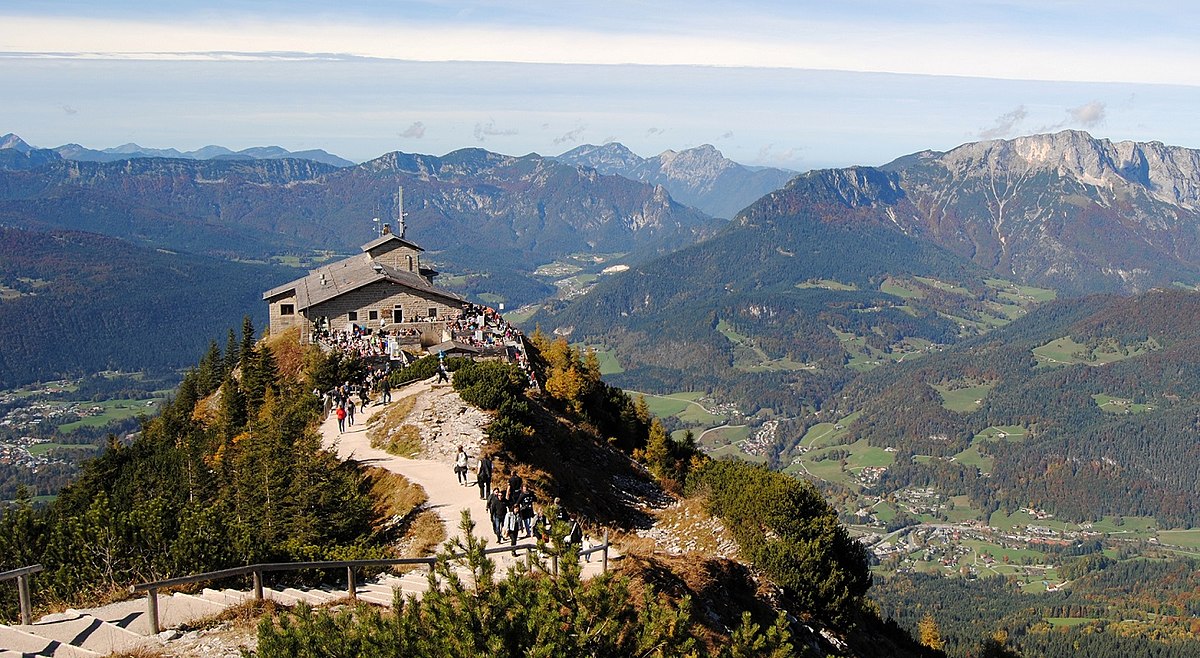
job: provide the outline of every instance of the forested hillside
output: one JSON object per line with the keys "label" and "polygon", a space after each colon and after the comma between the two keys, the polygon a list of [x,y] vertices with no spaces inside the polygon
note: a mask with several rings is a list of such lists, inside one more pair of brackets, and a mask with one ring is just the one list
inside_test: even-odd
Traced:
{"label": "forested hillside", "polygon": [[87,233],[60,231],[42,233],[0,226],[0,389],[38,380],[50,380],[65,374],[84,375],[104,370],[147,371],[177,370],[195,361],[191,355],[202,352],[212,337],[213,327],[234,326],[249,308],[255,318],[266,313],[260,302],[262,289],[296,276],[296,270],[277,266],[233,263],[202,256],[139,247],[121,240]]}
{"label": "forested hillside", "polygon": [[[742,556],[766,575],[761,581],[729,560],[706,560],[704,565],[725,587],[736,587],[741,604],[733,606],[698,580],[695,565],[671,566],[653,553],[628,557],[629,570],[580,583],[578,568],[564,565],[565,575],[553,576],[542,566],[496,578],[472,539],[468,563],[477,575],[468,586],[455,575],[424,597],[385,616],[363,607],[341,612],[299,613],[265,620],[258,633],[261,656],[291,655],[302,645],[323,655],[335,646],[384,655],[463,650],[469,646],[496,656],[570,652],[581,647],[608,647],[614,655],[637,651],[666,655],[808,655],[817,645],[867,657],[873,646],[897,656],[930,655],[903,632],[882,622],[863,601],[871,582],[865,555],[812,485],[747,464],[708,461],[691,446],[671,441],[641,403],[600,380],[594,357],[534,335],[529,353],[545,393],[528,397],[525,376],[515,365],[455,361],[454,387],[466,401],[496,414],[487,429],[496,456],[519,469],[540,495],[561,494],[563,505],[597,520],[633,529],[648,511],[631,497],[686,485],[733,529]],[[390,555],[403,524],[385,523],[360,464],[337,461],[314,432],[319,400],[308,392],[352,378],[362,361],[298,345],[293,334],[258,342],[247,319],[240,339],[223,352],[214,346],[185,378],[176,398],[127,446],[113,442],[52,505],[39,511],[23,500],[0,515],[0,570],[35,562],[47,566],[34,582],[36,601],[77,604],[115,595],[134,582],[255,562],[364,557]],[[397,383],[428,374],[432,357],[392,374]],[[561,545],[547,544],[542,552],[571,555]],[[0,600],[11,615],[11,597]]]}
{"label": "forested hillside", "polygon": [[788,413],[817,406],[853,376],[855,369],[958,341],[962,337],[1008,321],[1026,303],[1008,292],[1008,285],[988,277],[984,271],[938,247],[916,240],[879,223],[832,219],[801,208],[780,207],[774,196],[761,199],[720,235],[600,282],[591,293],[569,305],[548,309],[530,321],[570,336],[573,341],[601,345],[615,352],[625,372],[611,377],[614,383],[651,391],[702,390],[751,410],[765,407]]}
{"label": "forested hillside", "polygon": [[[1005,328],[922,361],[866,374],[847,386],[838,400],[826,408],[835,416],[857,413],[842,442],[865,440],[872,445],[896,448],[895,462],[878,483],[882,492],[912,484],[933,485],[956,494],[968,494],[985,510],[1035,507],[1071,520],[1092,520],[1110,514],[1154,516],[1165,528],[1200,524],[1199,432],[1195,420],[1200,412],[1200,336],[1193,318],[1200,317],[1200,294],[1178,291],[1156,291],[1132,298],[1096,297],[1050,304]],[[944,403],[944,391],[970,386],[979,391],[979,401],[966,410],[949,410]],[[971,447],[995,462],[987,474],[954,458]],[[986,440],[978,437],[987,427],[1025,427],[1021,439]]]}

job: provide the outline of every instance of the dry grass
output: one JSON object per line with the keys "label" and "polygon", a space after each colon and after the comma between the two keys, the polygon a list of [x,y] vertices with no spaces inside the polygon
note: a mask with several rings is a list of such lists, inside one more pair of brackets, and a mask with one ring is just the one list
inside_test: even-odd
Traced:
{"label": "dry grass", "polygon": [[412,458],[419,456],[421,451],[421,443],[419,431],[416,427],[405,423],[415,404],[416,396],[408,396],[397,401],[385,409],[372,415],[369,421],[372,426],[368,433],[371,446],[401,457]]}
{"label": "dry grass", "polygon": [[423,488],[400,475],[379,467],[370,466],[363,469],[370,488],[370,495],[375,505],[375,514],[381,519],[405,518],[427,502],[428,497]]}
{"label": "dry grass", "polygon": [[402,536],[395,546],[401,557],[424,557],[433,553],[447,537],[444,525],[436,513],[422,508],[428,501],[428,496],[423,488],[400,475],[378,467],[366,467],[364,471],[370,488],[370,495],[375,505],[375,512],[380,525],[392,524]]}
{"label": "dry grass", "polygon": [[279,603],[268,599],[260,600],[252,600],[229,607],[215,615],[182,625],[177,629],[183,632],[198,630],[210,629],[227,622],[233,628],[254,629],[262,616],[276,616],[283,608]]}
{"label": "dry grass", "polygon": [[305,346],[300,343],[300,331],[298,327],[274,335],[271,335],[264,339],[266,345],[270,347],[277,364],[280,375],[286,378],[298,378],[306,363],[310,354],[315,348],[311,346]]}
{"label": "dry grass", "polygon": [[685,596],[690,597],[694,606],[694,624],[689,631],[713,653],[727,642],[729,629],[739,626],[742,611],[750,611],[758,624],[770,625],[777,613],[771,601],[778,598],[778,592],[757,581],[748,567],[732,560],[702,558],[696,555],[680,556],[626,554],[617,567],[619,574],[630,578],[634,584],[630,591],[633,603],[641,608],[649,594],[675,601]]}
{"label": "dry grass", "polygon": [[163,658],[169,655],[160,650],[146,647],[139,647],[126,651],[110,654],[109,658]]}
{"label": "dry grass", "polygon": [[657,527],[672,536],[679,546],[687,552],[713,556],[727,556],[732,557],[731,553],[735,552],[736,542],[720,520],[711,516],[706,509],[706,502],[700,498],[686,498],[658,513]]}
{"label": "dry grass", "polygon": [[431,510],[425,510],[418,514],[414,520],[406,537],[407,548],[405,557],[423,557],[433,554],[447,538],[446,530],[443,523],[436,513]]}

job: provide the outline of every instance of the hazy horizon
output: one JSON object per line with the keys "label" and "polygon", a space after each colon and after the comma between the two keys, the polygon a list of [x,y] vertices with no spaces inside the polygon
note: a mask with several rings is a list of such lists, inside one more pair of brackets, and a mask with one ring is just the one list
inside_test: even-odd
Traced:
{"label": "hazy horizon", "polygon": [[128,143],[187,151],[214,144],[234,149],[276,144],[293,151],[320,148],[358,163],[395,150],[439,155],[472,145],[507,154],[558,154],[580,144],[618,141],[644,157],[711,143],[736,162],[800,170],[857,164],[876,165],[923,149],[946,150],[966,142],[1075,128],[1099,137],[1200,147],[1200,128],[1190,116],[1200,97],[1200,56],[1190,44],[1200,9],[1182,3],[1040,2],[1025,0],[961,3],[939,0],[830,6],[817,3],[753,2],[731,8],[719,3],[566,3],[546,6],[526,3],[354,2],[333,13],[317,2],[243,4],[224,0],[187,8],[139,2],[89,3],[15,1],[0,9],[0,17],[10,29],[0,39],[0,65],[10,90],[0,127],[44,148],[74,142],[96,150]]}

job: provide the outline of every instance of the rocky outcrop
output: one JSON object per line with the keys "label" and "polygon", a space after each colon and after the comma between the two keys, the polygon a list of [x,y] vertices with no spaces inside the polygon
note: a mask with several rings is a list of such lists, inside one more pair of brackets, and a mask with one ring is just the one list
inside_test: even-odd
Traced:
{"label": "rocky outcrop", "polygon": [[786,188],[762,198],[738,218],[743,223],[767,223],[805,218],[828,222],[858,221],[892,226],[910,236],[933,242],[1004,276],[1073,293],[1105,291],[1136,292],[1176,282],[1195,284],[1200,278],[1200,151],[1157,143],[1113,142],[1076,131],[966,144],[947,152],[923,151],[882,166],[813,171],[796,178]]}

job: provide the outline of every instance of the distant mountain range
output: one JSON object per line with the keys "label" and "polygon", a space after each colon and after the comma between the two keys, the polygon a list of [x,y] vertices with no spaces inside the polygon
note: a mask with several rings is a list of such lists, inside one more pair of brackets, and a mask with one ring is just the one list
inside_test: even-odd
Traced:
{"label": "distant mountain range", "polygon": [[1076,131],[967,144],[945,153],[926,151],[903,157],[883,167],[813,171],[796,180],[781,195],[780,202],[834,216],[851,210],[877,222],[891,223],[905,233],[942,246],[1004,276],[1075,293],[1102,291],[1138,292],[1179,281],[1191,284],[1200,280],[1200,151],[1157,143],[1113,142]]}
{"label": "distant mountain range", "polygon": [[[77,144],[68,144],[49,149],[31,147],[15,134],[10,133],[0,138],[0,151],[11,149],[27,155],[35,154],[32,159],[39,163],[49,161],[53,158],[47,152],[53,152],[65,160],[96,162],[112,162],[140,158],[162,158],[200,160],[266,160],[290,158],[311,160],[338,167],[351,167],[354,163],[320,149],[315,149],[292,152],[278,146],[253,147],[237,151],[220,146],[210,145],[191,151],[180,151],[174,148],[162,149],[147,148],[133,143],[99,150],[90,149]],[[0,155],[0,168],[5,168],[5,160]]]}
{"label": "distant mountain range", "polygon": [[639,157],[622,144],[613,142],[601,146],[583,145],[556,156],[560,161],[591,167],[604,174],[613,174],[643,182],[663,186],[679,202],[699,209],[710,215],[728,219],[760,197],[783,186],[797,172],[767,167],[752,168],[727,159],[715,147],[707,144],[678,152],[669,150],[650,158]]}
{"label": "distant mountain range", "polygon": [[[947,153],[922,152],[883,166],[809,171],[755,202],[714,238],[608,278],[582,299],[549,307],[533,320],[582,342],[613,347],[625,370],[613,381],[642,390],[718,390],[750,407],[797,408],[817,403],[851,376],[847,365],[884,362],[916,339],[948,344],[1004,324],[1023,313],[1031,297],[1013,284],[1029,283],[1070,294],[1104,291],[1129,293],[1174,283],[1193,285],[1200,280],[1200,165],[1200,152],[1157,144],[1114,143],[1071,132],[968,144]],[[957,330],[944,331],[947,319]]]}
{"label": "distant mountain range", "polygon": [[404,186],[408,236],[432,252],[432,261],[449,272],[467,276],[448,281],[469,293],[495,295],[487,299],[517,304],[540,300],[556,290],[545,278],[532,276],[537,267],[565,257],[582,254],[634,262],[684,246],[711,233],[720,222],[674,201],[664,189],[537,156],[513,157],[467,148],[441,157],[394,152],[360,165],[341,168],[304,159],[228,160],[194,160],[143,158],[108,163],[64,160],[54,154],[35,166],[33,161],[42,151],[17,146],[0,152],[27,165],[0,171],[0,222],[26,228],[83,230],[124,238],[142,244],[239,259],[261,260],[282,256],[309,256],[318,251],[351,252],[372,238],[380,223],[394,219],[397,187]]}

